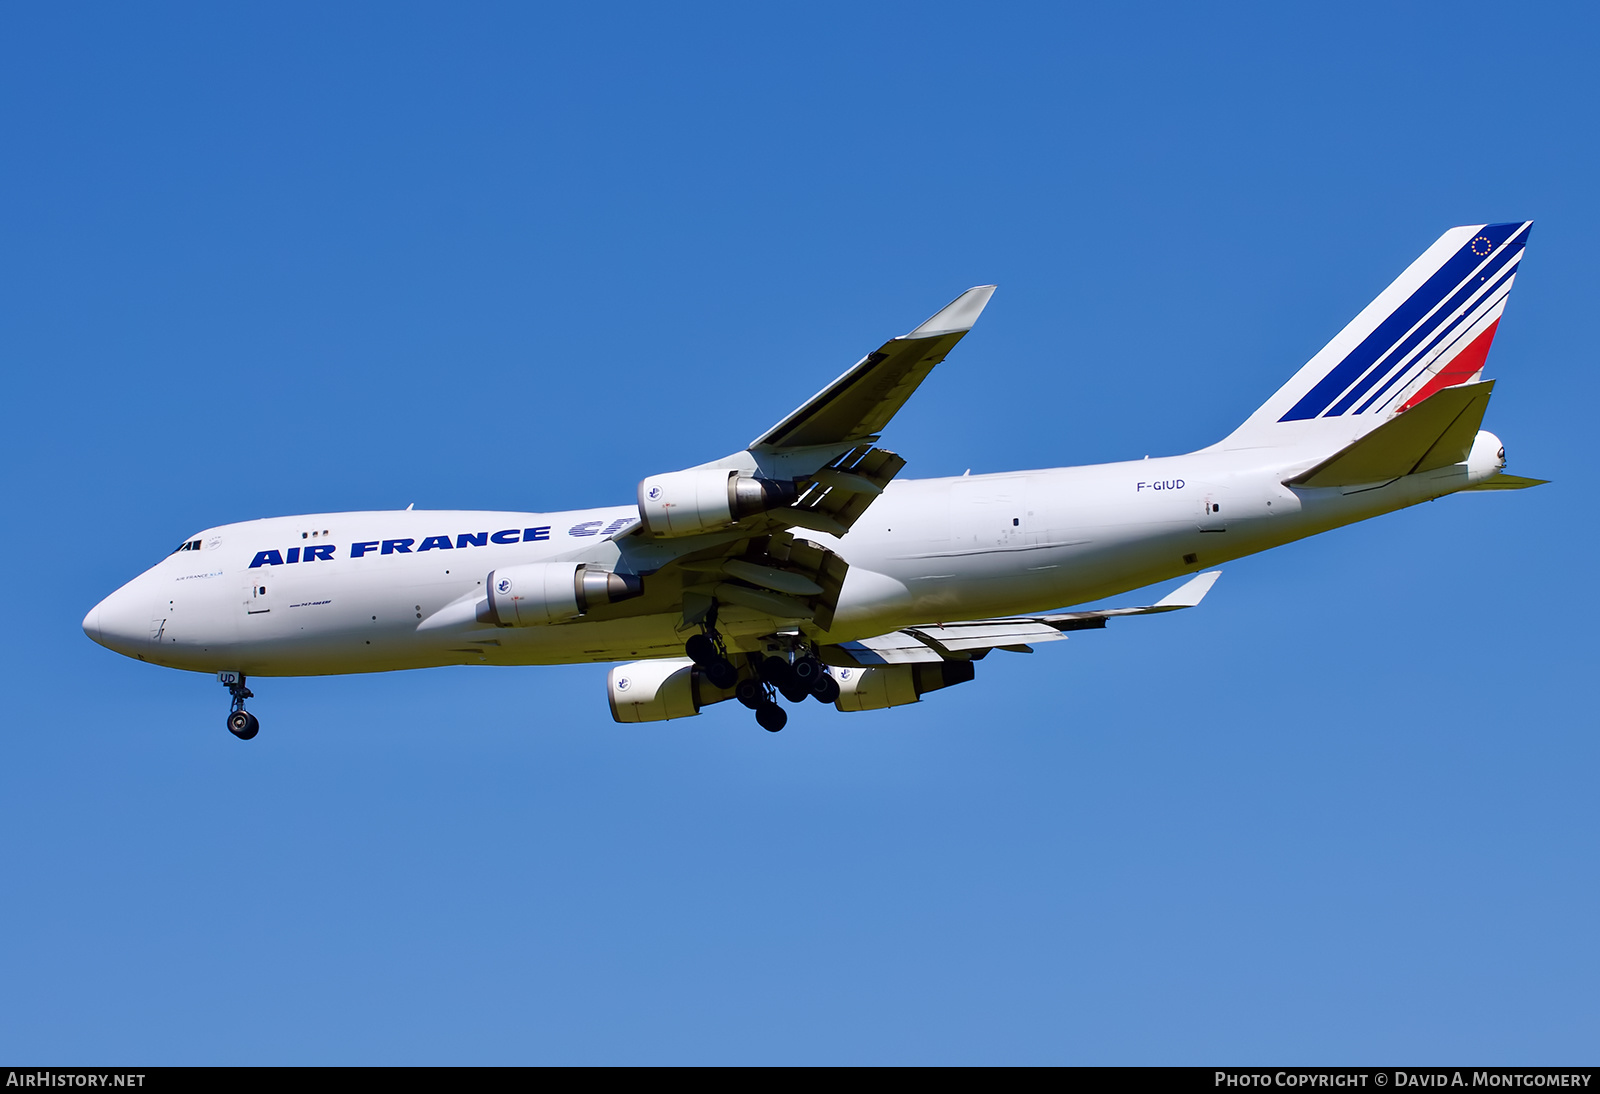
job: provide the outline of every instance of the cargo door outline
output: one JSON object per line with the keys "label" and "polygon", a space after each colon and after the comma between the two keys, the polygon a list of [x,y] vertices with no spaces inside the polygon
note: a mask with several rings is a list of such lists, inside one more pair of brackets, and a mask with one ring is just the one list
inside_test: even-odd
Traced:
{"label": "cargo door outline", "polygon": [[1204,486],[1202,493],[1202,506],[1197,525],[1199,532],[1226,532],[1231,511],[1227,499],[1227,491],[1213,486]]}
{"label": "cargo door outline", "polygon": [[244,608],[247,615],[255,616],[268,614],[271,610],[274,598],[273,590],[277,584],[276,580],[261,575],[256,577],[244,591]]}

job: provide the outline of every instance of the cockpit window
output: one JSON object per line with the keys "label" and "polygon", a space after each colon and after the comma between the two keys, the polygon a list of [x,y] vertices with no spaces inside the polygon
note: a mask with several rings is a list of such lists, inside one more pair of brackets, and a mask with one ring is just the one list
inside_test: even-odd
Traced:
{"label": "cockpit window", "polygon": [[201,539],[196,539],[182,544],[171,553],[173,554],[186,551],[197,551],[201,549]]}

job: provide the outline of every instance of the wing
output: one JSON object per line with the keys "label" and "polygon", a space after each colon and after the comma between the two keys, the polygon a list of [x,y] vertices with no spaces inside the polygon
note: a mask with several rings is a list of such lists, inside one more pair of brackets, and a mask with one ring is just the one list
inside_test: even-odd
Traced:
{"label": "wing", "polygon": [[799,495],[793,505],[766,513],[768,526],[798,527],[842,537],[906,463],[900,456],[871,444],[929,373],[971,329],[993,295],[996,285],[972,287],[908,334],[885,343],[757,439],[743,453],[712,466],[749,466],[757,473],[794,481]]}
{"label": "wing", "polygon": [[997,288],[990,284],[969,289],[910,333],[893,339],[866,357],[750,444],[750,448],[771,450],[854,444],[875,439],[930,372],[971,329]]}
{"label": "wing", "polygon": [[[698,467],[645,478],[639,489],[641,521],[609,536],[622,570],[646,577],[646,586],[682,609],[683,627],[695,626],[730,605],[772,624],[812,623],[825,630],[831,625],[847,563],[827,547],[794,537],[794,528],[842,537],[906,464],[900,456],[871,444],[921,382],[971,328],[995,290],[993,285],[970,289],[910,333],[885,343],[751,444],[748,449]],[[650,609],[652,598],[633,602],[636,612]]]}
{"label": "wing", "polygon": [[1163,613],[1198,605],[1221,574],[1219,570],[1198,575],[1153,605],[1012,618],[965,621],[907,628],[880,636],[824,648],[823,657],[828,663],[845,667],[867,667],[892,664],[910,664],[979,659],[994,649],[1030,653],[1032,644],[1066,639],[1068,631],[1103,628],[1110,617]]}

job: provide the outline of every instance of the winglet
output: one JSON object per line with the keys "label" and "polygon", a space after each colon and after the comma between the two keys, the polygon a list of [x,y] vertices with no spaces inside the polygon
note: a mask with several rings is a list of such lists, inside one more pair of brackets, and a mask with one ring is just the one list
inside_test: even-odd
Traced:
{"label": "winglet", "polygon": [[930,337],[970,330],[974,326],[996,289],[997,285],[984,285],[969,289],[904,337],[908,339]]}
{"label": "winglet", "polygon": [[1107,619],[1126,616],[1163,613],[1197,606],[1221,575],[1221,571],[1210,571],[1196,576],[1153,605],[1136,607],[1101,609],[1078,612],[1059,613],[1034,618],[1060,630],[1074,630],[1104,627]]}
{"label": "winglet", "polygon": [[1201,573],[1156,603],[1153,608],[1167,610],[1194,607],[1202,601],[1221,574],[1221,570]]}
{"label": "winglet", "polygon": [[816,469],[856,444],[874,441],[924,379],[973,326],[996,288],[992,284],[969,289],[909,334],[891,339],[864,357],[834,381],[748,446],[769,450],[837,447],[823,454],[809,469]]}

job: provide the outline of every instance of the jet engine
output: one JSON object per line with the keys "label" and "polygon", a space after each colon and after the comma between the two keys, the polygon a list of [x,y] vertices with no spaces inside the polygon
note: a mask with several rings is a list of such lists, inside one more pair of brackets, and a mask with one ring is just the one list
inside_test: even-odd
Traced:
{"label": "jet engine", "polygon": [[640,482],[638,489],[639,510],[649,531],[659,537],[678,537],[717,531],[744,517],[793,504],[798,498],[798,489],[792,481],[765,479],[726,469],[693,469],[652,476]]}
{"label": "jet engine", "polygon": [[639,577],[590,568],[579,562],[527,563],[490,571],[487,581],[487,601],[480,619],[504,627],[537,625],[561,622],[585,614],[594,606],[620,601],[643,594],[642,582]]}
{"label": "jet engine", "polygon": [[720,689],[712,685],[695,663],[687,659],[678,658],[635,662],[614,666],[608,674],[608,695],[614,720],[621,723],[656,721],[697,715],[703,706],[733,698],[734,689]]}
{"label": "jet engine", "polygon": [[900,664],[865,668],[829,668],[830,672],[840,685],[840,695],[836,702],[837,709],[845,712],[881,709],[918,702],[925,693],[975,679],[975,669],[972,661],[946,661],[937,663]]}

